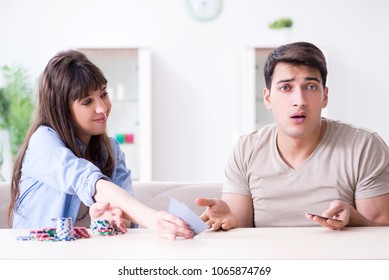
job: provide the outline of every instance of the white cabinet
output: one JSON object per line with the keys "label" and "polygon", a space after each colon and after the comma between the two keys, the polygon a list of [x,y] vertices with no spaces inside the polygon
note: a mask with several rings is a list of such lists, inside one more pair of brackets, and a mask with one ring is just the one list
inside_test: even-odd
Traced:
{"label": "white cabinet", "polygon": [[265,125],[273,122],[273,117],[270,111],[267,110],[263,102],[263,90],[265,87],[265,83],[263,73],[263,68],[268,55],[274,48],[272,47],[262,47],[260,48],[248,48],[243,51],[241,61],[241,75],[240,120],[240,133],[247,133],[260,128]]}
{"label": "white cabinet", "polygon": [[147,181],[152,179],[152,153],[151,102],[151,56],[150,51],[146,49],[130,48],[110,49],[92,48],[79,48],[86,56],[102,70],[108,81],[108,90],[112,103],[112,108],[108,123],[108,135],[116,138],[121,143],[121,147],[126,155],[126,163],[132,172],[132,181],[142,180]]}

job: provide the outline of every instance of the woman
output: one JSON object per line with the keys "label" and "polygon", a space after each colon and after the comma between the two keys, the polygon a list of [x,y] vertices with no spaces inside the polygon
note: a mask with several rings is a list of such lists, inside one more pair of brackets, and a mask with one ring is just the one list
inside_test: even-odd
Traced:
{"label": "woman", "polygon": [[119,220],[125,222],[127,227],[136,224],[152,229],[165,238],[173,239],[177,236],[191,238],[195,236],[186,223],[177,217],[164,211],[157,212],[134,199],[131,181],[131,172],[126,168],[124,156],[117,141],[106,135],[107,122],[111,108],[111,104],[107,90],[107,81],[101,70],[78,51],[70,50],[56,54],[48,63],[40,80],[37,114],[14,165],[11,189],[11,201],[9,209],[9,221],[13,220],[13,228],[32,228],[48,226],[53,218],[64,217],[72,217],[73,220],[88,213],[79,213],[82,203],[89,207],[96,204],[110,215],[119,209]]}

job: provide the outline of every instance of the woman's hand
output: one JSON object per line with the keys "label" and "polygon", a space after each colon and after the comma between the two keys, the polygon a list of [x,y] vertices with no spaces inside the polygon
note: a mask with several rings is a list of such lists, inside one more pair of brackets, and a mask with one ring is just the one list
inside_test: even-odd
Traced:
{"label": "woman's hand", "polygon": [[90,216],[92,221],[98,219],[107,220],[110,222],[111,226],[114,226],[121,230],[120,231],[124,233],[127,232],[126,225],[125,221],[122,216],[123,214],[122,210],[118,208],[112,208],[109,202],[97,202],[91,206],[89,210]]}
{"label": "woman's hand", "polygon": [[165,211],[160,211],[156,213],[154,226],[153,230],[157,232],[161,237],[174,240],[177,237],[181,237],[185,238],[190,239],[194,237],[194,232],[190,229],[188,224],[176,216]]}

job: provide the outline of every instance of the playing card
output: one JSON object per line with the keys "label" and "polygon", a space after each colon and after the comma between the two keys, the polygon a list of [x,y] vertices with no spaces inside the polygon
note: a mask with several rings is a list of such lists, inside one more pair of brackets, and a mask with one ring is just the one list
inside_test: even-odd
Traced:
{"label": "playing card", "polygon": [[197,235],[209,228],[208,225],[203,222],[194,212],[187,207],[184,203],[180,202],[173,198],[171,198],[171,199],[168,212],[174,215],[175,215],[187,223],[192,231]]}

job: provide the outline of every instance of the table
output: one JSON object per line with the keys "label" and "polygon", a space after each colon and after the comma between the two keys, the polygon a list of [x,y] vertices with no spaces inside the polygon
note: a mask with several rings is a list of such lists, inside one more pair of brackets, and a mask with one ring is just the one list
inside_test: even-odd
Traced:
{"label": "table", "polygon": [[298,228],[243,228],[226,231],[217,231],[208,230],[190,240],[183,239],[173,240],[163,239],[148,229],[130,229],[126,234],[113,236],[105,236],[93,235],[88,239],[79,239],[75,241],[48,242],[36,241],[20,241],[15,238],[21,235],[28,235],[29,230],[0,229],[0,259],[7,260],[35,259],[40,260],[48,259],[55,260],[99,260],[103,259],[116,260],[132,259],[141,260],[155,260],[184,259],[193,260],[216,259],[221,260],[236,259],[299,260],[303,259],[314,260],[347,259],[353,260],[358,259],[389,259],[389,227],[351,227],[340,231],[336,231],[320,227],[302,227]]}

